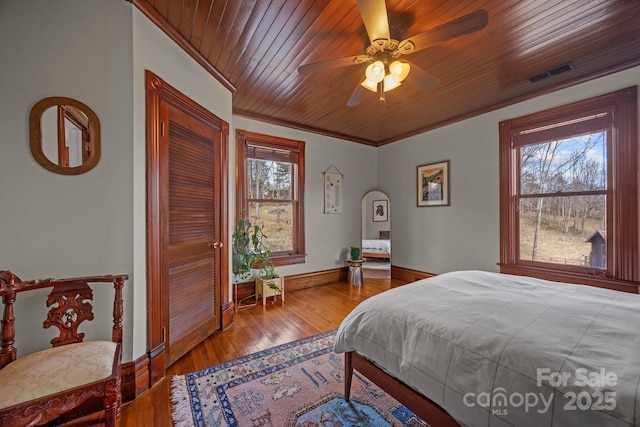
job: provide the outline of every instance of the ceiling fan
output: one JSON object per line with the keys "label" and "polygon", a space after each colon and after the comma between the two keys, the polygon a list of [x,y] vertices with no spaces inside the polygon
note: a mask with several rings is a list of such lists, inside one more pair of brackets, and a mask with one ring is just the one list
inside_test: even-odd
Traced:
{"label": "ceiling fan", "polygon": [[391,38],[385,0],[358,0],[358,5],[364,24],[371,45],[365,50],[365,54],[301,65],[297,68],[300,75],[326,69],[368,63],[365,73],[365,78],[356,87],[348,101],[347,106],[357,106],[367,90],[380,93],[380,100],[384,101],[385,93],[399,86],[411,71],[411,81],[424,91],[432,90],[440,81],[419,67],[404,60],[398,60],[403,55],[407,55],[429,47],[437,43],[446,41],[481,30],[488,24],[488,14],[486,10],[481,9],[435,27],[424,32],[400,41]]}

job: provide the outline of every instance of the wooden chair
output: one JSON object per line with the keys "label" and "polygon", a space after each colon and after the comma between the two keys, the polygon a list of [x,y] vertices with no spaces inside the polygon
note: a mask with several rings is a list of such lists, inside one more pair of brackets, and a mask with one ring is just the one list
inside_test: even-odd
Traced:
{"label": "wooden chair", "polygon": [[[123,308],[122,291],[127,275],[102,276],[55,280],[54,279],[23,281],[9,271],[0,271],[0,289],[4,310],[0,332],[0,427],[55,425],[100,411],[105,411],[105,426],[115,427],[121,404],[121,353]],[[56,327],[60,330],[59,336],[51,340],[52,347],[18,358],[14,342],[16,332],[14,310],[17,294],[44,288],[52,288],[46,302],[49,312],[43,328]],[[94,320],[91,304],[87,301],[93,300],[93,292],[89,284],[113,283],[114,291],[112,341],[83,341],[85,333],[77,332],[81,322]]]}

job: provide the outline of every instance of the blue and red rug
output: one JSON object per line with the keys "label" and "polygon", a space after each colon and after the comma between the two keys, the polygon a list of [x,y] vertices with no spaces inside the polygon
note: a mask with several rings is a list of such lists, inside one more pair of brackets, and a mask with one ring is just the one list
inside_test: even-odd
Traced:
{"label": "blue and red rug", "polygon": [[172,383],[173,418],[176,427],[233,427],[284,426],[307,427],[342,426],[346,427],[427,426],[423,421],[364,377],[355,372],[352,387],[350,403],[343,400],[344,386],[343,354],[333,353],[334,331],[329,331],[315,336],[275,347],[196,372],[174,377]]}

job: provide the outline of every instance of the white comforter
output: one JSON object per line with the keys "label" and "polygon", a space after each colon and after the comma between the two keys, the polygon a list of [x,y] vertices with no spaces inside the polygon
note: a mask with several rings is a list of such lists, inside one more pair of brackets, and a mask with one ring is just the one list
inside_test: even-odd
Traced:
{"label": "white comforter", "polygon": [[365,252],[379,254],[391,254],[391,241],[387,239],[376,239],[370,240],[366,239],[362,241],[362,251]]}
{"label": "white comforter", "polygon": [[476,271],[464,271],[444,274],[387,291],[365,301],[355,308],[342,323],[338,331],[334,348],[336,352],[356,351],[446,409],[463,426],[640,426],[640,296],[580,285],[564,284],[523,277]]}

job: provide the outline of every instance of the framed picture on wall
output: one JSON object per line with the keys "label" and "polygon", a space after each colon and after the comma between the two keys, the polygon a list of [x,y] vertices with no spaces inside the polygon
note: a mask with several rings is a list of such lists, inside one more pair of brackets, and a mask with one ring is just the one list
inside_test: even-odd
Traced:
{"label": "framed picture on wall", "polygon": [[432,206],[449,206],[449,160],[425,165],[417,166],[417,207]]}
{"label": "framed picture on wall", "polygon": [[388,204],[387,200],[374,200],[373,203],[373,222],[381,222],[388,221]]}

